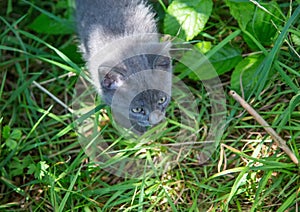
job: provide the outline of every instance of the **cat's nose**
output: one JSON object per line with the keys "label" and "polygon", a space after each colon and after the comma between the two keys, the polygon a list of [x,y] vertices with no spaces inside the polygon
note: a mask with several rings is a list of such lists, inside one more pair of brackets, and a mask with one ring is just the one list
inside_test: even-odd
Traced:
{"label": "cat's nose", "polygon": [[160,112],[162,111],[156,110],[152,112],[151,112],[149,116],[149,121],[151,125],[153,125],[157,124],[161,121],[162,121],[164,117],[164,113]]}

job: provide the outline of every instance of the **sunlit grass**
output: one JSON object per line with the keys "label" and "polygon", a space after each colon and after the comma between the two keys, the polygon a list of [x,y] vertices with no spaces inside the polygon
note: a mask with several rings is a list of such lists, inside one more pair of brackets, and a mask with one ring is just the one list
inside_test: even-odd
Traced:
{"label": "sunlit grass", "polygon": [[[8,4],[1,8],[0,63],[0,210],[7,211],[118,211],[267,211],[292,211],[299,207],[299,169],[273,142],[263,129],[242,107],[226,94],[227,108],[226,128],[219,144],[209,160],[204,164],[200,163],[198,151],[194,150],[183,152],[168,147],[178,144],[178,131],[183,129],[182,133],[186,133],[186,143],[206,138],[210,125],[210,105],[203,85],[186,77],[188,73],[179,74],[190,89],[197,103],[198,114],[195,124],[199,130],[195,133],[190,126],[184,126],[178,114],[183,109],[174,102],[169,106],[166,122],[150,130],[138,140],[125,138],[112,124],[112,114],[108,107],[98,107],[93,128],[110,146],[114,154],[105,160],[94,161],[85,154],[76,130],[76,117],[72,113],[74,109],[74,90],[80,78],[88,80],[83,61],[75,48],[77,44],[74,33],[59,35],[38,33],[27,27],[40,13],[46,14],[57,20],[68,19],[70,12],[60,13],[56,11],[65,11],[73,4],[69,1],[60,3],[36,1],[32,3],[7,1]],[[227,23],[218,12],[230,16],[224,5],[216,9],[208,24],[207,33],[215,39],[216,45],[208,54],[210,58],[226,44],[238,43],[245,53],[264,53],[266,57],[259,70],[274,69],[274,75],[268,80],[260,78],[257,84],[263,86],[249,94],[249,102],[285,140],[294,153],[299,158],[300,121],[299,104],[299,58],[289,52],[297,52],[300,48],[285,36],[278,37],[273,47],[262,47],[258,52],[251,52],[245,43],[241,41],[240,30],[234,21]],[[129,175],[111,173],[109,167],[116,163],[122,172],[128,168],[121,162],[132,159],[139,161],[136,180]],[[230,72],[220,76],[225,92],[230,91]],[[287,32],[300,26],[292,23],[281,30]],[[290,17],[286,15],[286,22],[289,23],[299,12]],[[211,39],[206,35],[200,35],[199,39]],[[95,107],[102,103],[95,97]],[[286,10],[290,5],[280,5]],[[216,23],[223,28],[215,29]],[[254,42],[259,43],[253,36]]]}

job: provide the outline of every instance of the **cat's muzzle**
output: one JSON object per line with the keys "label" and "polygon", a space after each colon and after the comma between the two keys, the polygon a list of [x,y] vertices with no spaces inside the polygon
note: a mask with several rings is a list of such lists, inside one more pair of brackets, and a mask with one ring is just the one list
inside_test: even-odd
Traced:
{"label": "cat's muzzle", "polygon": [[165,114],[159,110],[155,110],[149,114],[149,121],[150,125],[155,125],[162,121],[165,117]]}

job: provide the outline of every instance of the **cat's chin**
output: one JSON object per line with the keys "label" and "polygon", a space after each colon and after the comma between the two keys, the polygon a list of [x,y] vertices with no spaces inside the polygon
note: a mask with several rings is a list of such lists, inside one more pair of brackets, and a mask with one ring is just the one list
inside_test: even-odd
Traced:
{"label": "cat's chin", "polygon": [[138,134],[142,134],[146,132],[150,127],[152,127],[148,121],[131,121],[133,133],[134,132]]}
{"label": "cat's chin", "polygon": [[142,127],[150,127],[154,126],[152,125],[147,121],[145,122],[137,122],[137,126],[138,125]]}

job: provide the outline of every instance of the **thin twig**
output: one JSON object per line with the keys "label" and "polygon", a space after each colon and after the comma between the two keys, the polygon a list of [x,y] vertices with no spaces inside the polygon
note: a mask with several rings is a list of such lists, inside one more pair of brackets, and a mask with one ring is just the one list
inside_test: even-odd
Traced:
{"label": "thin twig", "polygon": [[[51,78],[51,79],[40,82],[39,81],[39,85],[42,85],[47,84],[54,81],[57,81],[57,79],[61,79],[62,78],[76,76],[76,74],[71,72],[64,74],[54,78]],[[32,87],[36,87],[35,83]]]}
{"label": "thin twig", "polygon": [[270,127],[270,126],[254,109],[239,95],[234,91],[232,89],[229,93],[236,101],[240,103],[241,106],[251,114],[254,118],[265,130],[273,139],[277,145],[278,146],[287,154],[294,163],[298,165],[299,163],[298,159],[286,144],[286,142],[276,133],[274,129]]}
{"label": "thin twig", "polygon": [[59,99],[49,91],[45,88],[35,81],[33,81],[33,84],[38,88],[48,95],[55,101],[70,112],[71,113],[75,112],[74,111]]}

